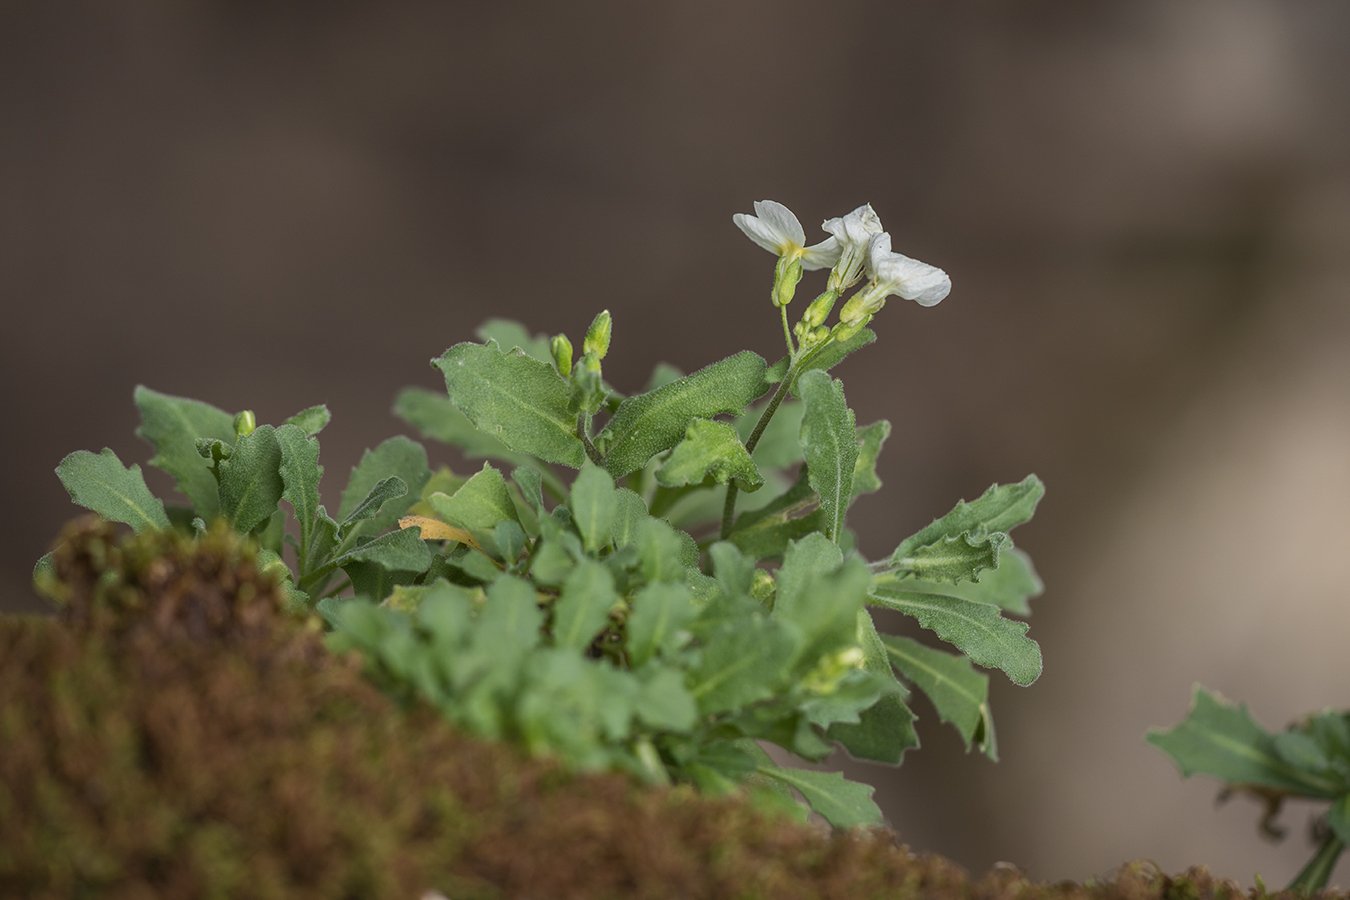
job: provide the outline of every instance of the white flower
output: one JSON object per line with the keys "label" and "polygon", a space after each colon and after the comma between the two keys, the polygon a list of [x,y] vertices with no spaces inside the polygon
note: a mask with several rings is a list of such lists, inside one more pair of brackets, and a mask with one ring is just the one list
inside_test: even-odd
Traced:
{"label": "white flower", "polygon": [[829,289],[841,292],[859,280],[868,257],[869,244],[873,236],[883,233],[880,219],[869,204],[864,204],[843,217],[828,219],[822,225],[823,230],[831,234],[840,245],[841,257],[831,274]]}
{"label": "white flower", "polygon": [[914,301],[925,307],[936,305],[949,294],[951,287],[950,277],[943,270],[891,251],[891,240],[889,234],[883,232],[870,238],[868,256],[868,273],[880,289],[884,290],[883,297],[892,294]]}
{"label": "white flower", "polygon": [[869,243],[867,270],[871,280],[846,302],[840,313],[840,321],[844,323],[860,322],[880,310],[888,296],[894,294],[917,302],[924,307],[936,305],[949,294],[951,287],[950,277],[942,270],[892,251],[890,235],[883,232],[872,236]]}
{"label": "white flower", "polygon": [[754,202],[755,216],[738,213],[733,216],[733,222],[755,243],[781,257],[800,260],[803,269],[812,270],[832,267],[840,257],[841,248],[837,239],[833,237],[810,247],[806,247],[804,230],[796,216],[784,206],[774,201],[765,200]]}

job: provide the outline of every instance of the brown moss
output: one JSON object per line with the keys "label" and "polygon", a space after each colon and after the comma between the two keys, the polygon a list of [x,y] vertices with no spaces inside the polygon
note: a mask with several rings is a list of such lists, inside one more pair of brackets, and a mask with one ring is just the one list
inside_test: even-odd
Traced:
{"label": "brown moss", "polygon": [[939,856],[914,856],[884,831],[829,835],[756,810],[739,799],[707,799],[686,788],[652,791],[618,775],[577,777],[499,744],[463,738],[426,709],[401,710],[363,681],[356,661],[326,654],[314,624],[287,618],[275,586],[254,571],[249,548],[222,531],[195,542],[164,535],[121,539],[109,525],[85,520],[67,531],[54,563],[64,604],[62,619],[0,618],[0,896],[55,898],[415,898],[432,886],[455,898],[822,899],[899,898],[1193,900],[1234,897],[1242,891],[1197,869],[1171,878],[1137,863],[1098,884],[1033,884],[1012,868],[997,868],[977,882]]}

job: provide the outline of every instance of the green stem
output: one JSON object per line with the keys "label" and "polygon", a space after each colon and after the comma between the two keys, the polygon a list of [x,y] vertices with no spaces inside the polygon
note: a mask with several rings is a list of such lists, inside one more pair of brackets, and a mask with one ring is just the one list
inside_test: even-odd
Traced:
{"label": "green stem", "polygon": [[794,344],[789,325],[786,305],[780,308],[782,326],[787,350],[789,357],[794,356],[797,352]]}
{"label": "green stem", "polygon": [[1299,891],[1307,897],[1325,887],[1346,844],[1334,832],[1330,832],[1319,847],[1315,855],[1289,885],[1287,889]]}
{"label": "green stem", "polygon": [[577,437],[580,439],[590,460],[598,466],[602,464],[602,458],[592,442],[587,432],[587,415],[583,410],[578,416],[576,430]]}
{"label": "green stem", "polygon": [[[785,398],[801,370],[833,340],[832,336],[791,362],[788,371],[761,416],[745,445],[748,454],[753,452],[773,416]],[[724,505],[720,535],[723,540],[729,535],[733,521],[736,502],[739,490],[737,484],[733,481],[728,484]],[[786,330],[786,313],[784,313],[784,326]]]}

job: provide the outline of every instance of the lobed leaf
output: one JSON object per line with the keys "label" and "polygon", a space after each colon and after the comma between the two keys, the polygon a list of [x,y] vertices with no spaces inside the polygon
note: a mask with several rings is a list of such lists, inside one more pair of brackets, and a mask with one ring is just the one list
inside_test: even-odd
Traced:
{"label": "lobed leaf", "polygon": [[973,740],[979,743],[982,752],[997,762],[997,750],[988,702],[988,676],[973,669],[968,658],[927,647],[909,638],[888,635],[881,637],[894,667],[928,696],[941,720],[952,724],[960,734],[968,751]]}
{"label": "lobed leaf", "polygon": [[495,340],[500,347],[507,350],[519,349],[532,358],[552,365],[552,359],[549,336],[543,333],[531,336],[527,328],[520,322],[503,318],[489,318],[476,329],[475,334],[484,344]]}
{"label": "lobed leaf", "polygon": [[262,425],[250,433],[239,438],[230,457],[219,462],[220,483],[219,494],[221,511],[241,533],[247,533],[270,518],[276,511],[283,494],[285,486],[281,473],[282,451],[275,429],[269,425]]}
{"label": "lobed leaf", "polygon": [[929,582],[957,583],[963,581],[978,582],[983,571],[998,567],[1000,549],[1008,539],[1004,533],[997,532],[977,538],[966,532],[958,535],[940,538],[932,544],[913,548],[907,557],[899,559],[893,556],[889,562],[895,570]]}
{"label": "lobed leaf", "polygon": [[657,454],[673,447],[685,436],[688,423],[695,419],[710,419],[719,414],[741,415],[747,404],[763,393],[764,360],[753,352],[743,351],[653,391],[625,399],[597,440],[597,446],[602,447],[604,467],[616,478],[640,469]]}
{"label": "lobed leaf", "polygon": [[526,355],[521,351],[503,353],[495,342],[485,345],[461,343],[447,350],[443,356],[431,362],[444,374],[448,395],[475,428],[499,440],[508,448],[535,456],[543,460],[579,468],[585,459],[585,450],[575,432],[577,416],[569,401],[569,385],[550,364]]}
{"label": "lobed leaf", "polygon": [[709,476],[717,483],[724,484],[734,479],[741,489],[748,492],[758,490],[765,482],[735,430],[730,424],[706,419],[694,419],[687,427],[684,439],[677,444],[662,466],[654,473],[658,483],[668,487],[700,484]]}
{"label": "lobed leaf", "polygon": [[797,790],[811,807],[836,828],[846,829],[858,826],[880,825],[884,819],[881,812],[871,798],[875,789],[870,785],[849,781],[840,773],[797,769],[788,769],[772,765],[760,765],[757,770],[761,774],[780,781]]}
{"label": "lobed leaf", "polygon": [[883,419],[869,425],[857,428],[859,452],[854,472],[852,492],[854,497],[879,490],[882,483],[876,472],[876,465],[880,450],[892,430],[889,421]]}
{"label": "lobed leaf", "polygon": [[1002,669],[1014,683],[1025,686],[1034,682],[1041,672],[1042,662],[1039,646],[1025,635],[1029,625],[1002,618],[997,607],[941,593],[930,593],[904,589],[894,584],[874,584],[869,595],[872,603],[912,615],[924,627],[934,631],[939,637],[957,647],[978,665]]}
{"label": "lobed leaf", "polygon": [[910,557],[916,548],[933,544],[941,539],[954,537],[967,533],[978,538],[996,532],[1006,533],[1016,526],[1029,520],[1044,492],[1044,484],[1034,474],[1015,485],[993,485],[973,503],[959,502],[953,510],[901,543],[891,556],[892,564]]}
{"label": "lobed leaf", "polygon": [[847,406],[841,381],[832,379],[824,371],[814,370],[805,373],[798,381],[805,407],[800,433],[800,439],[809,475],[810,484],[820,498],[823,529],[827,537],[838,543],[842,533],[844,518],[853,495],[853,475],[860,454],[854,412]]}
{"label": "lobed leaf", "polygon": [[417,500],[431,476],[425,449],[419,443],[403,436],[396,436],[365,452],[357,465],[352,470],[348,483],[341,496],[337,517],[338,521],[349,522],[357,508],[365,502],[380,483],[392,477],[398,477],[407,487],[407,493],[398,498],[387,498],[375,516],[352,529],[355,534],[377,534],[393,528],[397,522]]}
{"label": "lobed leaf", "polygon": [[1273,736],[1252,719],[1245,705],[1233,705],[1197,685],[1194,691],[1192,707],[1186,719],[1171,729],[1153,729],[1148,733],[1147,741],[1171,757],[1185,778],[1197,773],[1214,776],[1228,783],[1258,785],[1313,798],[1333,798],[1345,789],[1343,784],[1319,774],[1298,769],[1280,757]]}
{"label": "lobed leaf", "polygon": [[56,469],[57,475],[70,494],[72,501],[97,513],[106,519],[127,524],[138,532],[148,529],[169,529],[170,523],[162,501],[152,495],[145,483],[139,465],[124,466],[111,448],[105,448],[99,455],[86,451],[76,451],[65,457]]}
{"label": "lobed leaf", "polygon": [[231,447],[235,440],[233,416],[207,403],[160,393],[139,385],[134,391],[134,400],[140,411],[142,422],[135,434],[153,443],[156,453],[149,463],[174,477],[178,490],[188,498],[198,516],[208,523],[219,515],[218,485],[209,462],[197,453],[197,440],[218,440]]}

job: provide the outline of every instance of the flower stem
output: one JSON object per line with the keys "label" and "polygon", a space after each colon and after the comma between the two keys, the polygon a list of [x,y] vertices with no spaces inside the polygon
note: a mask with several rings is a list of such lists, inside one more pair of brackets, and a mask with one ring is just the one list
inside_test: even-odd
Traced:
{"label": "flower stem", "polygon": [[1309,896],[1325,887],[1346,844],[1334,832],[1330,832],[1319,847],[1316,854],[1290,884],[1287,889],[1297,891]]}
{"label": "flower stem", "polygon": [[592,442],[587,432],[587,421],[588,417],[584,411],[578,414],[576,430],[577,437],[580,439],[590,460],[598,466],[602,464],[602,457]]}
{"label": "flower stem", "polygon": [[[763,412],[745,446],[748,454],[753,452],[773,416],[790,390],[801,370],[833,340],[832,336],[804,353],[790,363],[788,371]],[[729,535],[734,517],[735,505],[739,490],[737,484],[733,481],[728,484],[724,505],[720,535],[723,540]],[[787,327],[786,312],[783,317],[785,331]]]}
{"label": "flower stem", "polygon": [[782,325],[787,351],[790,357],[796,355],[796,351],[788,322],[787,307],[783,305],[780,309]]}

